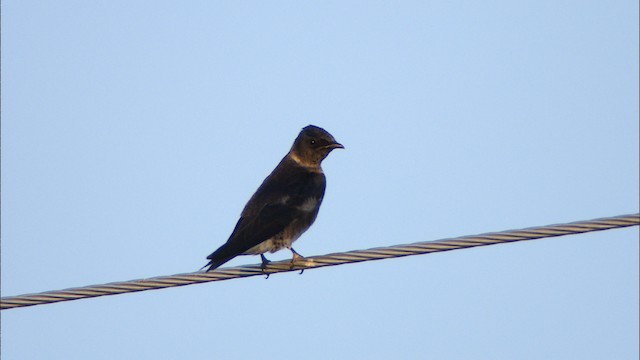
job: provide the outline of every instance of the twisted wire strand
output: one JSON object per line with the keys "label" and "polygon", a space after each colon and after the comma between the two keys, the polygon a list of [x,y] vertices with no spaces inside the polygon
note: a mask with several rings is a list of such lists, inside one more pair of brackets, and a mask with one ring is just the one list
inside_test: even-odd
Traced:
{"label": "twisted wire strand", "polygon": [[0,310],[53,303],[102,296],[158,289],[261,275],[302,270],[353,263],[446,251],[513,242],[620,228],[640,225],[640,213],[568,223],[489,233],[438,240],[344,252],[305,258],[292,265],[291,261],[272,262],[263,270],[260,265],[251,265],[218,269],[210,272],[201,272],[187,273],[96,285],[53,291],[0,298]]}

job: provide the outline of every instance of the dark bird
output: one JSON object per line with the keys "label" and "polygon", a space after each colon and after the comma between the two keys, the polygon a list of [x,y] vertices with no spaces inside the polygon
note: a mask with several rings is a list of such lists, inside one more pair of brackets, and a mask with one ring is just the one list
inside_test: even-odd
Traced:
{"label": "dark bird", "polygon": [[309,125],[301,131],[287,154],[264,181],[245,206],[237,223],[227,242],[206,258],[210,260],[205,267],[209,266],[208,271],[215,269],[239,255],[261,255],[263,270],[269,261],[262,255],[267,252],[272,253],[284,248],[290,249],[292,253],[292,266],[301,256],[292,248],[292,244],[312,225],[316,218],[325,192],[326,180],[320,164],[332,150],[345,147],[336,141],[333,136],[320,127]]}

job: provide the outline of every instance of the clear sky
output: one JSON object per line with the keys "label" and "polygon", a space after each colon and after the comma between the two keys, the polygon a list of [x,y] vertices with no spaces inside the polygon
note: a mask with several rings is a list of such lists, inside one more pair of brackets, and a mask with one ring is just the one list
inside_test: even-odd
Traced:
{"label": "clear sky", "polygon": [[[287,151],[300,129],[310,123],[328,129],[347,149],[333,152],[323,164],[329,185],[316,223],[295,245],[306,256],[639,212],[638,1],[629,1],[169,1],[2,1],[2,296],[194,271],[205,265],[205,257],[227,239],[246,201]],[[639,230],[635,228],[389,260],[253,278],[2,311],[2,359],[271,359],[289,357],[309,359],[638,359]],[[228,265],[257,264],[258,257],[240,257]],[[271,254],[272,261],[289,258],[289,251]]]}

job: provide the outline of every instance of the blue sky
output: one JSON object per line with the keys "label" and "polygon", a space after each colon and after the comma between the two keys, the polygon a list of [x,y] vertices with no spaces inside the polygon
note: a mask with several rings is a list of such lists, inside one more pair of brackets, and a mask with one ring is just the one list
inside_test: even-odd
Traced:
{"label": "blue sky", "polygon": [[[311,123],[325,128],[347,147],[324,160],[328,191],[316,223],[295,245],[302,255],[314,255],[639,212],[638,2],[632,1],[437,1],[368,2],[148,1],[61,1],[4,1],[2,5],[2,296],[194,271],[205,265],[205,257],[227,239],[246,201],[285,153],[301,128]],[[639,278],[638,227],[628,229],[352,265],[232,281],[2,311],[2,359],[85,358],[187,359],[209,357],[228,359],[303,357],[307,359],[343,358],[526,359],[638,359]],[[242,256],[228,265],[257,263],[259,258]],[[290,256],[285,250],[269,258],[282,260]]]}

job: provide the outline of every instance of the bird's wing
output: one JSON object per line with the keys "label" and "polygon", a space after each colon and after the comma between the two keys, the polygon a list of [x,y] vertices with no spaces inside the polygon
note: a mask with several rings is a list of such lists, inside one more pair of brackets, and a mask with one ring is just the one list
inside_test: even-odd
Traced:
{"label": "bird's wing", "polygon": [[284,230],[292,221],[300,215],[300,209],[283,204],[268,204],[262,208],[260,212],[248,219],[243,219],[245,224],[232,233],[227,243],[232,244],[238,244],[238,248],[242,248],[241,252],[244,252],[270,238]]}
{"label": "bird's wing", "polygon": [[210,269],[214,269],[234,257],[241,254],[268,239],[281,232],[296,218],[300,215],[300,209],[283,204],[266,204],[256,215],[245,217],[241,217],[227,242],[212,254],[206,258],[212,261],[207,266],[211,265]]}

